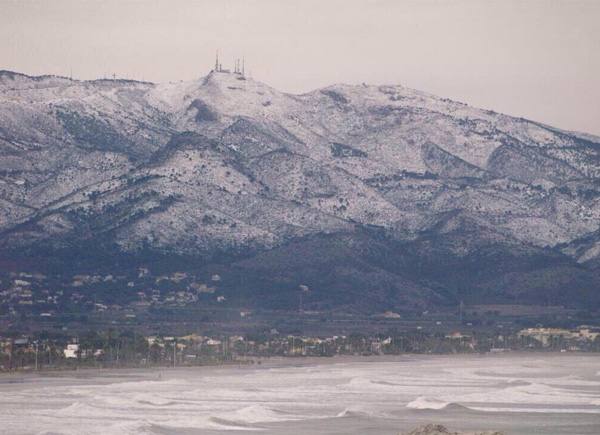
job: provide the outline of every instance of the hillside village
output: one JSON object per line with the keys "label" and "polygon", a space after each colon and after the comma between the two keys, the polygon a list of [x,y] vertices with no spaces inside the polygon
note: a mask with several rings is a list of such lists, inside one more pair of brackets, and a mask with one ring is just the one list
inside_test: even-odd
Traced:
{"label": "hillside village", "polygon": [[[264,305],[242,297],[228,285],[229,277],[221,273],[206,271],[199,273],[181,271],[154,273],[147,266],[131,269],[122,269],[123,274],[98,274],[48,275],[38,272],[0,272],[0,321],[8,325],[11,318],[28,319],[34,322],[70,321],[79,316],[102,316],[133,320],[136,316],[171,309],[183,311],[195,308],[227,311],[241,318],[248,318],[255,312],[267,311]],[[592,310],[575,310],[567,307],[543,305],[465,305],[462,301],[456,305],[450,304],[444,308],[437,307],[425,308],[420,313],[410,306],[399,306],[392,301],[375,312],[361,311],[348,307],[324,309],[313,296],[314,289],[300,282],[291,293],[288,305],[277,307],[275,311],[313,315],[329,312],[346,313],[390,320],[413,318],[418,319],[430,312],[438,312],[441,318],[449,313],[461,322],[469,318],[472,324],[494,326],[495,319],[532,321],[540,319],[546,322],[576,322],[594,318],[596,312]]]}
{"label": "hillside village", "polygon": [[[300,283],[294,305],[275,310],[246,305],[224,286],[228,277],[215,272],[201,275],[180,271],[156,274],[148,267],[138,267],[126,275],[98,274],[74,274],[67,278],[34,272],[5,273],[0,276],[0,337],[3,370],[36,367],[56,368],[80,366],[133,365],[212,364],[277,356],[315,356],[395,354],[407,352],[416,353],[495,352],[513,350],[534,351],[594,352],[600,350],[600,326],[593,322],[596,314],[557,306],[464,305],[417,313],[392,306],[375,313],[348,310],[322,311],[315,309],[309,286]],[[578,326],[587,321],[592,326]]]}
{"label": "hillside village", "polygon": [[[533,351],[600,352],[600,326],[576,326],[584,314],[558,307],[496,306],[470,306],[462,304],[444,311],[415,313],[390,309],[374,314],[355,312],[320,312],[312,309],[309,286],[299,285],[297,305],[281,311],[269,311],[241,306],[221,289],[225,277],[216,272],[202,277],[180,271],[156,275],[147,267],[140,267],[128,275],[75,274],[65,281],[39,273],[27,272],[2,274],[0,297],[0,363],[1,370],[110,366],[153,366],[217,364],[254,361],[275,356],[296,357],[307,356],[374,355],[409,353],[439,353]],[[539,322],[571,324],[571,327],[544,327]]]}
{"label": "hillside village", "polygon": [[108,274],[104,275],[95,275],[77,274],[64,281],[59,278],[50,278],[44,274],[23,272],[5,274],[0,280],[0,315],[14,315],[25,313],[43,318],[51,318],[62,313],[64,307],[79,312],[97,312],[143,309],[152,306],[184,306],[201,300],[206,303],[220,303],[225,301],[225,297],[217,292],[217,285],[221,279],[218,274],[211,275],[205,282],[198,281],[185,272],[175,272],[169,275],[150,276],[147,268],[139,268],[136,275],[130,276]]}

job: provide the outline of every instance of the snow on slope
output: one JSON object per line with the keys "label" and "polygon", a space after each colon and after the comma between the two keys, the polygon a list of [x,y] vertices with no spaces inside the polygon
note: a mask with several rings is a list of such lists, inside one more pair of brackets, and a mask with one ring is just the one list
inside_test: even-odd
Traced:
{"label": "snow on slope", "polygon": [[[483,221],[505,236],[526,244],[543,247],[567,243],[597,230],[600,213],[597,182],[600,171],[600,146],[593,137],[561,131],[522,119],[513,118],[399,86],[361,86],[335,85],[301,95],[284,94],[254,80],[235,74],[214,72],[196,81],[157,84],[118,80],[77,81],[58,77],[31,77],[3,71],[0,75],[0,188],[4,207],[0,227],[9,234],[14,225],[55,219],[58,212],[75,229],[74,215],[83,220],[100,215],[124,202],[127,195],[139,202],[133,217],[113,222],[118,243],[131,249],[145,242],[172,249],[246,244],[274,246],[290,237],[351,229],[355,223],[382,227],[401,240],[432,229],[445,213],[459,210]],[[34,240],[52,238],[52,234],[37,233]]]}

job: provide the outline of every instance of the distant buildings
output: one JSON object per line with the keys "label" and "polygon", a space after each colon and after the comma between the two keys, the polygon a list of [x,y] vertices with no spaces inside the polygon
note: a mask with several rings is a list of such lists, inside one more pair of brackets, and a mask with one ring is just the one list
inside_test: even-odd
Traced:
{"label": "distant buildings", "polygon": [[532,339],[540,343],[542,347],[550,347],[570,341],[577,342],[592,342],[600,337],[600,327],[581,326],[573,330],[558,328],[543,328],[545,327],[529,328],[525,329],[518,332],[518,337],[524,339]]}
{"label": "distant buildings", "polygon": [[401,317],[401,315],[395,312],[391,311],[385,311],[382,315],[381,313],[381,317],[388,319],[400,319]]}
{"label": "distant buildings", "polygon": [[68,359],[74,359],[78,358],[79,350],[79,344],[68,344],[64,350],[63,353],[64,353],[64,357]]}

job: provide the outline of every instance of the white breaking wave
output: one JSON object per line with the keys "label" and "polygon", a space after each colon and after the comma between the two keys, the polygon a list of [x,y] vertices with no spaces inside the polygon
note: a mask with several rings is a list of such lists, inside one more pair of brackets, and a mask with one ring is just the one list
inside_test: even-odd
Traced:
{"label": "white breaking wave", "polygon": [[366,409],[363,407],[355,406],[351,406],[345,408],[334,416],[337,418],[356,417],[362,417],[373,418],[371,417],[389,418],[390,416],[389,414]]}
{"label": "white breaking wave", "polygon": [[340,412],[335,416],[338,418],[348,417],[355,416],[359,416],[357,415],[364,414],[360,411],[357,411],[350,408],[346,408],[342,411]]}
{"label": "white breaking wave", "polygon": [[222,416],[223,419],[237,422],[248,423],[256,423],[275,422],[293,420],[303,419],[303,417],[286,413],[278,410],[261,405],[251,405],[226,414]]}
{"label": "white breaking wave", "polygon": [[[598,359],[579,355],[545,362],[536,357],[424,357],[382,362],[353,361],[342,364],[321,363],[308,367],[287,367],[270,370],[259,367],[252,369],[192,370],[172,373],[173,380],[157,381],[141,372],[129,377],[118,377],[128,382],[115,382],[109,376],[86,379],[79,377],[44,380],[0,390],[0,425],[2,433],[47,433],[104,435],[121,434],[166,434],[182,432],[269,431],[273,428],[289,428],[289,433],[307,434],[302,428],[314,429],[322,423],[316,421],[326,419],[328,428],[343,433],[355,421],[368,420],[369,426],[383,433],[385,428],[427,412],[436,413],[436,422],[451,424],[448,419],[464,418],[487,419],[486,413],[516,416],[514,426],[525,419],[544,419],[544,412],[572,424],[593,424],[600,420],[600,383],[590,367]],[[513,424],[511,417],[506,417],[505,426]],[[510,433],[523,433],[521,428]]]}
{"label": "white breaking wave", "polygon": [[407,408],[414,409],[424,409],[439,410],[444,409],[451,405],[451,402],[447,402],[435,399],[431,399],[421,396],[410,402],[406,406]]}

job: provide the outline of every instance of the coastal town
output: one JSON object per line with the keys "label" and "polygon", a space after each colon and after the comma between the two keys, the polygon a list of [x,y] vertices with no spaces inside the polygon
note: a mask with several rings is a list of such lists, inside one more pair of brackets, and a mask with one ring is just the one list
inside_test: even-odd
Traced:
{"label": "coastal town", "polygon": [[518,351],[575,352],[600,352],[600,327],[581,326],[575,329],[549,328],[528,328],[506,335],[454,332],[447,334],[433,333],[420,330],[400,334],[394,333],[369,336],[358,334],[323,337],[281,334],[274,329],[261,334],[214,336],[191,334],[183,336],[142,336],[130,330],[119,332],[112,330],[101,332],[89,332],[78,337],[60,336],[50,337],[44,334],[34,336],[0,337],[0,371],[24,370],[125,367],[191,366],[236,363],[260,363],[263,359],[273,357],[331,357],[343,355],[360,356],[396,355],[409,353],[420,354],[491,353]]}
{"label": "coastal town", "polygon": [[185,366],[253,362],[270,357],[331,357],[341,355],[374,355],[475,353],[521,351],[600,352],[600,326],[593,322],[594,312],[569,310],[559,306],[495,305],[469,305],[461,302],[444,310],[403,310],[391,307],[374,314],[348,310],[324,311],[311,304],[311,288],[303,284],[298,285],[296,306],[268,309],[246,305],[226,290],[225,278],[217,272],[202,277],[183,271],[154,274],[146,267],[141,267],[128,274],[74,274],[66,278],[48,276],[38,272],[5,273],[0,279],[0,371],[102,367]]}

